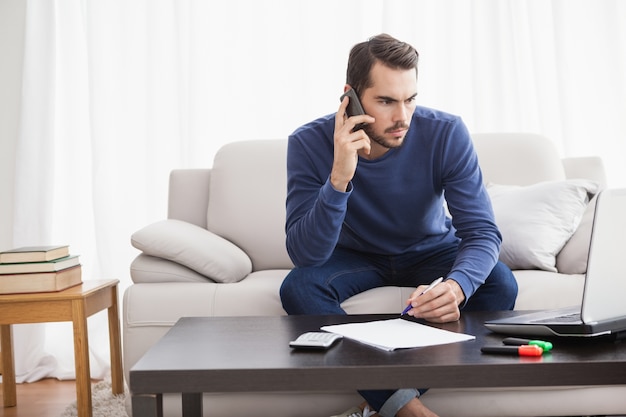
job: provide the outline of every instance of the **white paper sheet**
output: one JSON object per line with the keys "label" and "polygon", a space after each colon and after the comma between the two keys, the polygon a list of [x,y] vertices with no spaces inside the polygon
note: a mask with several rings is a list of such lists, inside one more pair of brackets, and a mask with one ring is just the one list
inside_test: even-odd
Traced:
{"label": "white paper sheet", "polygon": [[339,334],[351,339],[388,351],[399,349],[446,344],[476,339],[471,335],[452,332],[398,318],[361,323],[353,323],[325,326],[321,327],[322,330]]}

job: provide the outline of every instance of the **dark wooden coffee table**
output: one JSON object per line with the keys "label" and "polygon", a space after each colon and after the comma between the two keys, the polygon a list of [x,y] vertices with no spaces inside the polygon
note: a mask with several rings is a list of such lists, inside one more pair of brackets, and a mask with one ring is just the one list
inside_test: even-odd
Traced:
{"label": "dark wooden coffee table", "polygon": [[133,417],[162,416],[162,393],[183,393],[183,416],[202,416],[202,392],[309,391],[384,389],[402,387],[488,387],[609,385],[626,383],[626,343],[616,342],[557,343],[552,353],[536,358],[482,354],[479,349],[484,345],[500,345],[503,337],[490,332],[481,324],[487,319],[503,317],[511,312],[495,313],[464,313],[461,321],[438,326],[444,329],[476,335],[476,340],[445,345],[387,352],[346,339],[327,351],[304,351],[291,349],[287,343],[303,332],[318,330],[322,325],[377,320],[398,317],[386,315],[249,317],[203,317],[183,318],[130,369]]}

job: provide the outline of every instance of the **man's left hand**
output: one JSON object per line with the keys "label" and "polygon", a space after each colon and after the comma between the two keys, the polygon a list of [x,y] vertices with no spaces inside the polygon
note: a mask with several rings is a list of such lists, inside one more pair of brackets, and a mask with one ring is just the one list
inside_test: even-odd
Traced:
{"label": "man's left hand", "polygon": [[423,293],[427,285],[418,286],[406,303],[411,303],[413,308],[406,313],[416,318],[422,318],[428,321],[439,323],[452,322],[460,319],[460,311],[459,306],[465,299],[464,294],[459,284],[455,281],[448,278],[425,293]]}

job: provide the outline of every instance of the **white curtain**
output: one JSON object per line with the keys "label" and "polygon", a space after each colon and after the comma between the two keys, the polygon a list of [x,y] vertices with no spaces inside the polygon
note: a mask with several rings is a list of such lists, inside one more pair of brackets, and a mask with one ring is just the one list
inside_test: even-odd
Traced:
{"label": "white curtain", "polygon": [[[626,3],[619,0],[334,0],[290,1],[233,0],[225,2],[198,0],[31,0],[27,1],[21,129],[17,153],[14,246],[50,243],[69,243],[71,251],[81,256],[84,279],[117,278],[122,292],[130,283],[129,264],[137,253],[128,242],[132,232],[166,216],[168,172],[174,168],[211,167],[213,155],[222,144],[242,139],[284,138],[299,125],[318,116],[336,111],[344,84],[347,55],[352,45],[384,31],[415,46],[420,52],[418,103],[461,115],[472,132],[521,131],[540,133],[550,137],[565,156],[600,155],[607,165],[610,187],[626,186],[626,139]],[[66,324],[15,326],[16,366],[19,381],[31,381],[46,376],[74,378],[71,328]],[[104,377],[108,371],[106,315],[99,314],[89,319],[93,378]]]}

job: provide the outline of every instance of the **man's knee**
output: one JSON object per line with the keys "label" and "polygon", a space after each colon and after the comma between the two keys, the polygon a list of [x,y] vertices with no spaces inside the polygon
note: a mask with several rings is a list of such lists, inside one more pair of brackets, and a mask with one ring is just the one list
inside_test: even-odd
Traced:
{"label": "man's knee", "polygon": [[499,287],[500,296],[510,304],[512,310],[518,293],[518,284],[510,268],[502,262],[498,261],[491,273],[488,279],[492,279]]}
{"label": "man's knee", "polygon": [[514,308],[518,290],[517,282],[511,270],[505,264],[498,262],[492,270],[484,284],[479,287],[476,292],[472,295],[463,309],[465,311],[493,311],[510,310]]}
{"label": "man's knee", "polygon": [[279,292],[280,297],[283,303],[287,300],[291,299],[300,291],[302,287],[306,284],[307,280],[302,279],[298,279],[299,272],[298,268],[294,268],[294,269],[290,271],[284,279],[281,285]]}
{"label": "man's knee", "polygon": [[284,279],[279,290],[279,294],[283,307],[288,314],[304,314],[311,313],[303,306],[311,305],[324,298],[325,292],[323,288],[319,283],[319,278],[316,273],[315,268],[311,267],[293,268]]}
{"label": "man's knee", "polygon": [[281,285],[279,290],[279,294],[281,301],[283,307],[288,314],[294,313],[295,307],[299,301],[298,290],[298,285],[294,284],[298,281],[294,276],[295,268],[285,277]]}
{"label": "man's knee", "polygon": [[494,275],[499,283],[507,287],[516,294],[517,292],[517,282],[511,270],[507,265],[500,261],[498,261],[494,267],[490,275]]}

